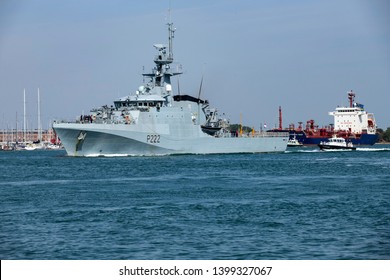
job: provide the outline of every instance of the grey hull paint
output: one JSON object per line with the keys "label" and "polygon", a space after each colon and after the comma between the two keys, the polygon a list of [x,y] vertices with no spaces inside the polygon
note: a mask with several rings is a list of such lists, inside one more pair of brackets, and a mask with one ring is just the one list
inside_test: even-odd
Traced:
{"label": "grey hull paint", "polygon": [[[182,95],[179,89],[177,95],[173,94],[171,77],[182,74],[181,67],[174,67],[173,62],[172,40],[175,30],[172,23],[168,23],[168,45],[160,44],[154,45],[158,52],[153,61],[155,65],[151,72],[143,74],[145,81],[135,92],[114,101],[114,106],[105,105],[91,110],[90,115],[84,115],[74,122],[65,122],[57,121],[52,125],[55,131],[69,155],[74,156],[109,155],[155,155],[178,154],[241,153],[281,152],[286,150],[288,133],[265,133],[261,132],[248,135],[238,135],[235,131],[232,135],[228,130],[230,122],[224,117],[219,115],[217,109],[211,107],[207,100],[200,100],[203,78],[199,89],[198,98],[193,97],[186,94]],[[237,94],[237,100],[232,101],[240,101]]]}
{"label": "grey hull paint", "polygon": [[[69,156],[88,156],[111,155],[157,155],[180,154],[200,154],[223,153],[251,153],[284,152],[286,148],[288,137],[277,136],[273,137],[266,136],[260,137],[215,137],[205,134],[199,137],[189,137],[184,139],[180,139],[167,134],[161,134],[157,132],[143,132],[126,130],[126,127],[119,127],[123,129],[113,129],[112,125],[91,125],[88,129],[88,125],[82,124],[62,123],[54,126],[56,133],[61,136],[61,141]],[[147,143],[151,135],[159,135],[158,143]],[[84,136],[81,140],[80,134]]]}

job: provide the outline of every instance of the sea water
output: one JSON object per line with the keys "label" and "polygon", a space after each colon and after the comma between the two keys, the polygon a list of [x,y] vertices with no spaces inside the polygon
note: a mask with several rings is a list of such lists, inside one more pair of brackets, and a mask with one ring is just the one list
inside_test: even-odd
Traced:
{"label": "sea water", "polygon": [[147,157],[67,157],[65,151],[34,151],[0,152],[0,259],[290,259],[390,259],[390,146],[377,145],[352,151],[321,152],[316,148],[289,148],[285,153],[265,154],[193,155]]}

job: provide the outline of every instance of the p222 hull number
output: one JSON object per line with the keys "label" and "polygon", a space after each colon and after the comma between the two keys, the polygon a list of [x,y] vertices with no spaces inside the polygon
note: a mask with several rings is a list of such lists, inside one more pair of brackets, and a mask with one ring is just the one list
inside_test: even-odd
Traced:
{"label": "p222 hull number", "polygon": [[147,135],[147,140],[146,138],[147,143],[153,143],[155,144],[160,143],[160,135],[156,134],[151,134],[153,135]]}

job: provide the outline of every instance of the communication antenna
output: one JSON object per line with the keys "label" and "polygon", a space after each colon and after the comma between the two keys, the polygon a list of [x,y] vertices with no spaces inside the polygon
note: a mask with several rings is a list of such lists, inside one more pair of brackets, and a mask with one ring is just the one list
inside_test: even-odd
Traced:
{"label": "communication antenna", "polygon": [[202,89],[203,81],[203,73],[202,76],[199,89],[198,96],[198,118],[197,116],[198,122],[198,126],[200,123],[200,98]]}
{"label": "communication antenna", "polygon": [[202,92],[203,78],[203,73],[202,76],[199,89],[198,96],[198,103],[200,100],[201,92]]}
{"label": "communication antenna", "polygon": [[181,95],[180,86],[179,77],[177,77],[177,85],[178,91],[178,95]]}

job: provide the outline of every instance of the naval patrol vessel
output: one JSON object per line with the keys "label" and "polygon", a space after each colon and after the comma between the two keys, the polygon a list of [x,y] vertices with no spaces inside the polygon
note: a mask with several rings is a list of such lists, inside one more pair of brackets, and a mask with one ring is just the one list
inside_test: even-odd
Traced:
{"label": "naval patrol vessel", "polygon": [[112,106],[104,106],[91,110],[89,115],[84,115],[72,122],[58,121],[53,122],[53,128],[69,156],[99,156],[122,155],[152,155],[185,154],[240,153],[249,153],[282,152],[286,150],[288,138],[288,133],[278,132],[255,132],[243,134],[242,132],[229,131],[229,120],[219,116],[217,109],[210,107],[209,101],[200,99],[200,94],[196,97],[178,92],[174,95],[171,81],[171,77],[182,74],[181,68],[173,67],[173,55],[172,44],[175,30],[172,23],[168,23],[168,44],[155,44],[158,53],[154,58],[155,66],[150,73],[141,74],[147,79],[134,93],[116,100]]}

